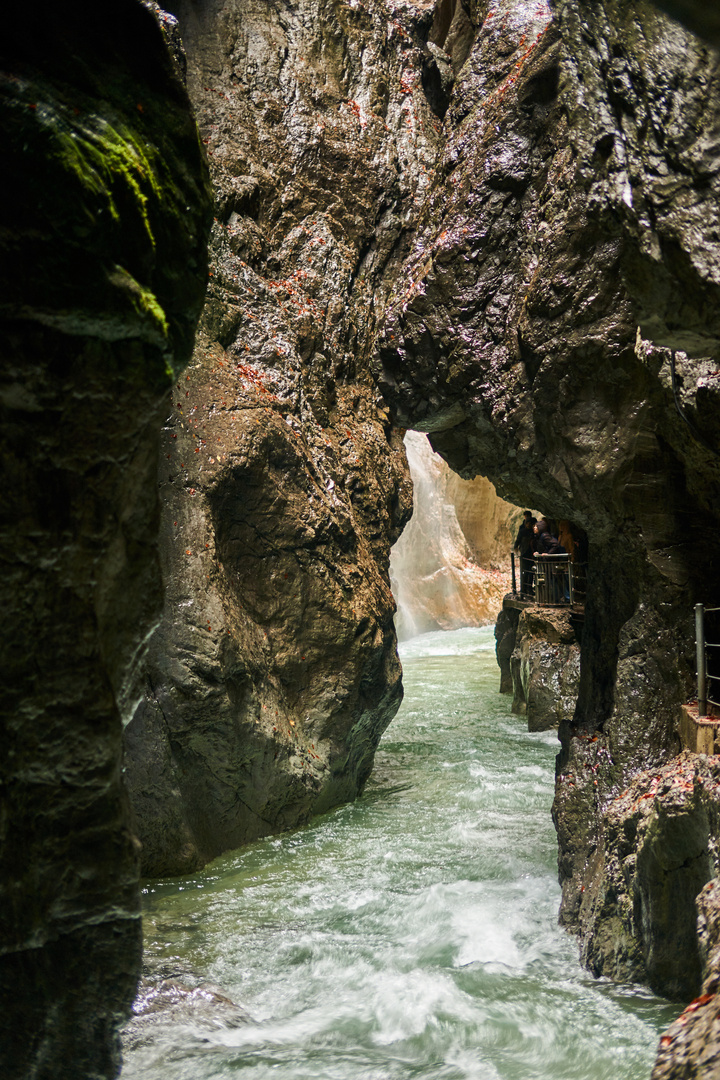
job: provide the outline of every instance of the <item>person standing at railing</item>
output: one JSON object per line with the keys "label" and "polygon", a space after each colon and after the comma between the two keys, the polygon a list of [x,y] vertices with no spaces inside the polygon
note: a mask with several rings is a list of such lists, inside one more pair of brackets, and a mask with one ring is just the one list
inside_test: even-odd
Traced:
{"label": "person standing at railing", "polygon": [[[567,555],[567,550],[549,531],[547,521],[541,517],[534,526],[535,540],[534,558],[542,558],[549,555]],[[561,567],[555,567],[548,563],[547,574],[550,579],[551,586],[547,600],[553,603],[561,603],[565,593],[565,570]]]}
{"label": "person standing at railing", "polygon": [[563,554],[567,554],[566,548],[561,544],[559,540],[550,533],[546,519],[542,518],[535,523],[533,531],[535,536],[534,553],[535,557],[546,555]]}
{"label": "person standing at railing", "polygon": [[560,543],[570,555],[573,562],[576,560],[577,551],[575,538],[573,534],[571,525],[568,520],[557,520],[558,538]]}
{"label": "person standing at railing", "polygon": [[525,510],[523,517],[523,521],[520,526],[514,546],[514,550],[520,552],[521,580],[521,594],[532,593],[533,574],[532,553],[534,542],[534,527],[536,520],[531,511]]}

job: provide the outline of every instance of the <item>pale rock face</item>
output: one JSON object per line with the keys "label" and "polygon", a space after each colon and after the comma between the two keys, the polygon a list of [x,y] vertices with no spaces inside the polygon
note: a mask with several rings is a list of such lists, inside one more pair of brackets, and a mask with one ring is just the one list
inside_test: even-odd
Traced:
{"label": "pale rock face", "polygon": [[498,498],[491,484],[482,477],[466,482],[452,472],[442,458],[433,452],[425,434],[409,431],[404,439],[413,485],[413,516],[391,551],[390,572],[393,590],[398,606],[396,625],[400,640],[432,630],[484,625],[494,622],[497,610],[509,585],[509,553],[514,541],[517,521],[521,514],[516,508]]}

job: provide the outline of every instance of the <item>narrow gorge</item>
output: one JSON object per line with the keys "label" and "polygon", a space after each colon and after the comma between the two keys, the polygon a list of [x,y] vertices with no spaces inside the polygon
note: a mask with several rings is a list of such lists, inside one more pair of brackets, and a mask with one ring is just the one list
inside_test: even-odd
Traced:
{"label": "narrow gorge", "polygon": [[[2,412],[5,699],[1,783],[0,1072],[11,1079],[117,1076],[120,1026],[129,1015],[141,967],[140,880],[195,874],[220,855],[297,827],[362,795],[404,691],[396,638],[494,622],[509,586],[509,551],[522,507],[536,507],[588,537],[587,580],[581,626],[530,611],[498,620],[498,657],[513,685],[518,730],[559,727],[553,815],[559,848],[560,918],[592,974],[639,985],[689,1008],[662,1039],[654,1077],[718,1076],[716,900],[720,831],[717,758],[682,750],[681,708],[696,697],[693,606],[720,606],[720,24],[697,0],[213,0],[77,2],[69,12],[45,0],[2,17],[0,83],[7,158],[2,178]],[[450,510],[442,519],[411,482],[408,455]],[[543,640],[554,648],[559,674],[535,677]]]}

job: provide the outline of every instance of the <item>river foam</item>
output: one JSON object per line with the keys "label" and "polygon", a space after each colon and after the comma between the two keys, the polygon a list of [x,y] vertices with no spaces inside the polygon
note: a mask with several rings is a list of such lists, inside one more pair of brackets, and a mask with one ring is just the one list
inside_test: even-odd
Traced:
{"label": "river foam", "polygon": [[620,988],[594,980],[577,965],[576,946],[557,926],[556,844],[550,817],[556,737],[551,733],[529,734],[498,692],[491,628],[423,635],[402,645],[407,700],[380,745],[376,770],[363,797],[290,834],[265,840],[222,858],[193,878],[150,884],[145,891],[146,954],[154,970],[192,982],[211,981],[249,1012],[247,1024],[161,1022],[126,1054],[125,1080],[200,1080],[239,1076],[248,1080],[647,1080],[659,1034],[675,1011],[639,988]]}

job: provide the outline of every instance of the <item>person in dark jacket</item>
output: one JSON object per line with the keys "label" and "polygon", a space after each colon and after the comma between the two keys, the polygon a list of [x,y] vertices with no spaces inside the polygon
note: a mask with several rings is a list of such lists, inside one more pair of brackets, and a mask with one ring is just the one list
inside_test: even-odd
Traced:
{"label": "person in dark jacket", "polygon": [[534,527],[536,520],[531,511],[525,510],[523,520],[519,528],[514,546],[514,550],[519,552],[520,556],[521,578],[521,595],[525,593],[532,593],[533,571],[532,555],[534,543]]}
{"label": "person in dark jacket", "polygon": [[[556,537],[551,534],[546,519],[540,518],[534,527],[535,539],[535,557],[543,558],[549,555],[567,554],[566,550]],[[565,595],[565,571],[563,566],[554,566],[550,564],[544,576],[545,581],[544,590],[544,599],[546,603],[560,603]]]}
{"label": "person in dark jacket", "polygon": [[561,554],[567,554],[566,550],[555,536],[550,533],[546,519],[542,518],[537,521],[534,527],[535,540],[534,549],[534,555],[537,557],[544,555]]}

